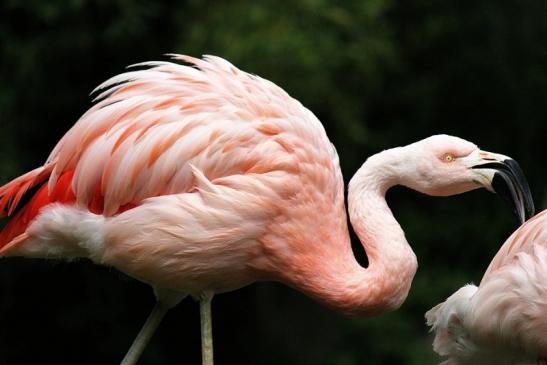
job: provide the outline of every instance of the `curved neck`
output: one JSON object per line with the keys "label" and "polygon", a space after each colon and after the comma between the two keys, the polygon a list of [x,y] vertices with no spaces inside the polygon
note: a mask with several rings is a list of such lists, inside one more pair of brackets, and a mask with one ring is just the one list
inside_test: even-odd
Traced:
{"label": "curved neck", "polygon": [[404,233],[394,217],[385,200],[385,193],[389,188],[397,183],[398,170],[397,165],[402,160],[400,155],[396,149],[383,152],[368,159],[350,181],[348,195],[349,218],[368,256],[369,264],[367,268],[360,266],[354,257],[346,228],[338,237],[333,237],[325,243],[328,247],[327,256],[323,255],[313,265],[313,272],[308,275],[309,282],[299,288],[315,299],[330,307],[351,315],[375,315],[397,309],[406,298],[417,267],[416,256],[406,241]]}
{"label": "curved neck", "polygon": [[368,256],[369,266],[358,275],[367,292],[363,291],[363,312],[377,313],[397,309],[406,298],[417,268],[416,256],[407,242],[403,231],[387,204],[385,197],[387,190],[398,183],[399,163],[404,161],[399,156],[401,149],[394,149],[380,153],[367,160],[350,181],[348,192],[348,210],[351,223]]}

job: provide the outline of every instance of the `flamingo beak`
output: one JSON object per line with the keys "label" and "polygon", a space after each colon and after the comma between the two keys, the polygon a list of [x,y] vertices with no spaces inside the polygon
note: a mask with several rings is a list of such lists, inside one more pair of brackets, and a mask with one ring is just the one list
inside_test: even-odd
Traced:
{"label": "flamingo beak", "polygon": [[468,157],[469,167],[475,172],[476,180],[474,180],[489,190],[498,194],[513,206],[514,211],[522,224],[529,218],[534,215],[535,210],[533,200],[529,186],[522,170],[516,161],[506,156],[498,154],[482,151],[478,151],[478,153],[474,153]]}

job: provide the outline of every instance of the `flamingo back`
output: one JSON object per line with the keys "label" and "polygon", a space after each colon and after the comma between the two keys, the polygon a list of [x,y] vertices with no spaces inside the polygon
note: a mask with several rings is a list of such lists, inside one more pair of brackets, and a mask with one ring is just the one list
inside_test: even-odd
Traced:
{"label": "flamingo back", "polygon": [[497,270],[512,263],[519,255],[526,254],[531,255],[540,247],[547,248],[547,209],[533,217],[520,227],[507,239],[491,262],[484,275],[481,283],[487,282]]}
{"label": "flamingo back", "polygon": [[53,150],[44,165],[0,187],[0,216],[10,216],[9,221],[0,234],[0,249],[16,237],[22,234],[43,208],[54,203],[71,204],[108,217],[137,206],[150,197],[196,191],[197,183],[191,167],[202,172],[210,182],[222,182],[226,177],[262,175],[277,171],[292,175],[307,176],[311,184],[327,193],[332,201],[343,201],[343,184],[336,153],[321,124],[311,112],[273,83],[240,70],[221,58],[208,56],[203,59],[174,55],[174,59],[191,64],[186,65],[170,62],[150,62],[134,65],[138,68],[111,78],[96,89],[97,101],[62,138]]}

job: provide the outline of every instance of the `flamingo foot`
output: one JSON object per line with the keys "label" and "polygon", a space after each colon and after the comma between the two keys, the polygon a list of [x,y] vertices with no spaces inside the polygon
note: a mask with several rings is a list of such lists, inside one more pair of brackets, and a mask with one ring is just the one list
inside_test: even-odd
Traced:
{"label": "flamingo foot", "polygon": [[213,350],[212,331],[211,308],[211,303],[213,294],[209,293],[204,293],[200,299],[200,307],[201,329],[202,357],[202,365],[213,365]]}

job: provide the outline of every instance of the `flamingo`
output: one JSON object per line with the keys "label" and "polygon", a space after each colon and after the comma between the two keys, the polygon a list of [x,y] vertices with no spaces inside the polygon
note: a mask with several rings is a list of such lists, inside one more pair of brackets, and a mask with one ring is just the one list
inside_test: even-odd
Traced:
{"label": "flamingo", "polygon": [[509,237],[500,249],[488,267],[478,287],[470,284],[459,289],[444,302],[434,307],[426,313],[427,322],[435,333],[433,347],[436,352],[449,358],[443,364],[449,365],[468,364],[530,364],[547,365],[547,210],[543,210],[524,224]]}
{"label": "flamingo", "polygon": [[349,218],[369,257],[368,269],[360,266],[354,257],[349,238],[344,197],[344,186],[337,153],[320,122],[311,112],[271,82],[242,71],[220,57],[208,56],[200,59],[173,54],[175,61],[147,62],[98,86],[96,102],[56,145],[44,165],[17,178],[0,188],[0,213],[9,219],[0,234],[0,257],[19,256],[55,259],[90,258],[94,263],[111,266],[152,286],[158,302],[121,363],[134,365],[166,312],[188,295],[200,300],[203,364],[213,364],[210,303],[213,295],[265,280],[282,282],[327,306],[350,315],[375,315],[397,309],[407,296],[418,262],[385,200],[386,190],[399,184],[433,196],[453,195],[482,187],[509,193],[522,220],[530,204],[529,189],[517,164],[506,156],[479,150],[475,144],[456,137],[439,135],[402,147],[387,150],[368,158],[349,183]]}

